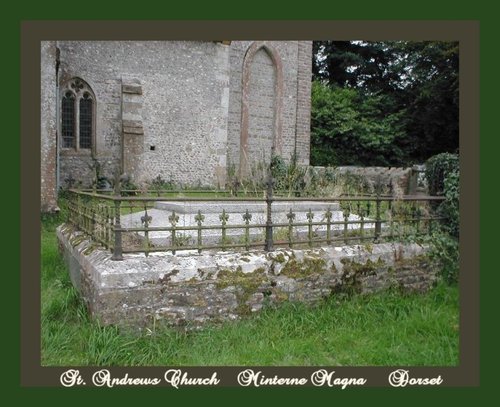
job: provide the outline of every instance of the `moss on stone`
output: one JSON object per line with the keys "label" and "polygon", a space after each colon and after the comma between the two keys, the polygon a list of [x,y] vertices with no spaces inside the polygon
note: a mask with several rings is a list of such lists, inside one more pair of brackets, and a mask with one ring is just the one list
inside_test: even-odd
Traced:
{"label": "moss on stone", "polygon": [[385,266],[386,262],[380,258],[375,262],[369,259],[364,263],[358,262],[346,258],[342,258],[341,262],[344,266],[344,272],[350,272],[355,274],[366,275],[373,274],[376,270],[381,268]]}
{"label": "moss on stone", "polygon": [[281,264],[286,262],[286,258],[284,254],[280,252],[270,252],[266,254],[266,259],[273,262],[279,263]]}
{"label": "moss on stone", "polygon": [[193,300],[192,304],[193,306],[202,307],[206,307],[207,305],[207,301],[202,297],[197,297],[197,298]]}
{"label": "moss on stone", "polygon": [[414,256],[410,258],[406,258],[398,260],[394,265],[394,274],[398,276],[402,272],[410,270],[412,274],[416,275],[420,275],[424,274],[427,275],[436,273],[437,270],[436,265],[426,254],[419,254],[421,255]]}
{"label": "moss on stone", "polygon": [[237,315],[242,316],[247,316],[251,314],[252,313],[250,305],[244,302],[239,302],[237,307],[234,310]]}
{"label": "moss on stone", "polygon": [[205,270],[198,268],[197,271],[198,277],[199,275],[199,280],[205,280],[212,279],[212,278],[216,272],[216,270],[211,269]]}
{"label": "moss on stone", "polygon": [[97,245],[98,244],[92,243],[82,251],[82,254],[85,255],[89,255],[94,252],[94,251],[98,249],[99,246]]}
{"label": "moss on stone", "polygon": [[289,299],[289,295],[281,289],[275,287],[273,290],[274,298],[275,302],[283,302],[288,300]]}
{"label": "moss on stone", "polygon": [[251,290],[255,290],[260,285],[267,280],[267,277],[264,268],[258,268],[251,272],[247,273],[243,273],[240,266],[234,271],[227,269],[223,269],[218,272],[216,285],[218,289],[223,289],[232,286],[245,289],[245,291]]}
{"label": "moss on stone", "polygon": [[275,256],[274,260],[277,262],[282,264],[283,263],[287,260],[286,259],[283,253],[279,253]]}
{"label": "moss on stone", "polygon": [[259,287],[269,282],[265,269],[261,267],[249,273],[243,273],[240,266],[235,271],[224,269],[220,270],[217,277],[216,287],[219,289],[224,289],[230,287],[234,287],[236,291],[237,306],[235,312],[239,315],[248,315],[251,311],[251,307],[247,303],[248,299],[255,293],[257,292]]}
{"label": "moss on stone", "polygon": [[75,226],[69,223],[65,223],[61,228],[61,233],[65,235],[70,235],[76,231],[77,230]]}
{"label": "moss on stone", "polygon": [[159,278],[158,280],[158,284],[165,284],[169,282],[170,281],[170,277],[179,273],[179,270],[177,269],[173,269],[173,270],[169,272],[164,274],[163,277]]}
{"label": "moss on stone", "polygon": [[86,239],[85,235],[81,234],[80,235],[74,236],[74,237],[70,239],[70,243],[72,247],[75,247],[82,243]]}
{"label": "moss on stone", "polygon": [[343,264],[343,269],[341,277],[341,286],[339,287],[339,291],[349,295],[361,292],[361,285],[360,276],[375,275],[377,270],[380,270],[386,266],[386,262],[379,258],[376,262],[369,259],[364,263],[345,258],[341,259],[341,263]]}
{"label": "moss on stone", "polygon": [[326,272],[326,261],[322,258],[318,258],[306,257],[301,263],[295,259],[290,259],[285,265],[279,274],[295,279],[300,278],[304,278],[311,275],[316,274],[322,274]]}

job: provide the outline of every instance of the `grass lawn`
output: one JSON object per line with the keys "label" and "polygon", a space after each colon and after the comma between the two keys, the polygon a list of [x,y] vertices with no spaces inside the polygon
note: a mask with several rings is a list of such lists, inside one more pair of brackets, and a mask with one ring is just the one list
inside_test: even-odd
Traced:
{"label": "grass lawn", "polygon": [[244,320],[217,326],[209,326],[202,330],[187,333],[165,328],[139,335],[123,332],[115,327],[102,327],[88,318],[85,307],[70,282],[66,267],[58,253],[55,226],[62,221],[56,217],[42,219],[42,275],[41,284],[42,306],[41,318],[42,332],[42,366],[71,365],[107,365],[132,366],[173,365],[177,366],[230,365],[325,365],[330,366],[401,365],[458,366],[459,348],[459,302],[458,287],[439,283],[436,288],[424,295],[405,295],[398,292],[388,292],[367,296],[358,296],[348,299],[334,297],[315,307],[289,303],[274,309],[270,308]]}

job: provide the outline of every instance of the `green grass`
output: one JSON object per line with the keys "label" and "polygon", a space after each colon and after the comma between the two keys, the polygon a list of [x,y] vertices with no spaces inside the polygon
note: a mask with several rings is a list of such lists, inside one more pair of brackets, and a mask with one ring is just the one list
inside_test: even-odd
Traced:
{"label": "green grass", "polygon": [[395,291],[367,296],[356,296],[349,299],[334,297],[315,307],[289,303],[275,309],[269,308],[246,319],[187,333],[173,329],[161,328],[140,335],[124,332],[115,327],[103,327],[89,319],[85,307],[70,282],[65,264],[59,255],[54,230],[60,219],[56,217],[42,220],[42,278],[41,282],[42,304],[42,365],[115,365],[124,366],[147,365],[198,365],[327,365],[331,366],[400,365],[451,366],[458,364],[458,287],[441,284],[425,295],[405,295]]}

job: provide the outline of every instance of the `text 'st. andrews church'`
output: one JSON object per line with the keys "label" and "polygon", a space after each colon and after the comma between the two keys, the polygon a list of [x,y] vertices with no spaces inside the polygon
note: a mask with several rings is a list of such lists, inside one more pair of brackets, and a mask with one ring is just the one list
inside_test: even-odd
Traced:
{"label": "text 'st. andrews church'", "polygon": [[43,212],[56,208],[57,191],[71,183],[89,187],[92,183],[97,162],[101,175],[112,178],[117,171],[127,174],[136,185],[150,182],[157,177],[183,185],[224,186],[229,168],[243,177],[250,176],[253,166],[268,163],[273,153],[287,159],[295,155],[300,164],[309,164],[312,41],[43,41],[41,47],[41,200]]}

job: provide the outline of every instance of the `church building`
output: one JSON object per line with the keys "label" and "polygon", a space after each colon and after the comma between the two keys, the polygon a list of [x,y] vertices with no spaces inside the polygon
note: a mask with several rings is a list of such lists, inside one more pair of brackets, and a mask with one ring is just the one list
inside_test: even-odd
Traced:
{"label": "church building", "polygon": [[294,154],[300,164],[309,165],[312,41],[43,41],[41,45],[41,196],[42,212],[57,209],[57,191],[75,185],[90,187],[94,179],[96,165],[101,176],[112,179],[115,173],[126,174],[135,185],[147,184],[159,176],[180,185],[224,187],[229,170],[241,177],[251,176],[252,168],[262,163],[268,164],[273,153],[289,160]]}

